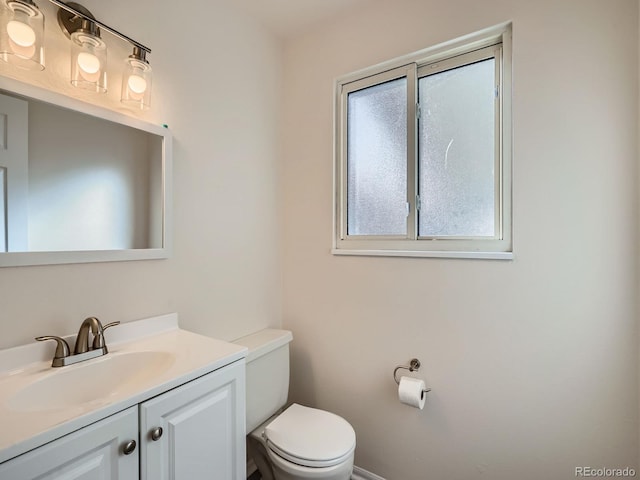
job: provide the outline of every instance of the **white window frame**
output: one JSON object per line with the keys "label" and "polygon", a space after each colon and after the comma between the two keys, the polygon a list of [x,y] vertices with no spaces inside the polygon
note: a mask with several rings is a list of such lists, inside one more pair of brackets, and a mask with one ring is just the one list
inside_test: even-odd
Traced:
{"label": "white window frame", "polygon": [[[335,83],[334,140],[334,229],[332,254],[339,255],[397,256],[464,258],[513,259],[511,192],[512,135],[511,120],[511,24],[504,24],[338,78]],[[418,78],[492,57],[496,58],[497,99],[496,104],[496,182],[496,237],[417,237],[417,147],[417,84]],[[347,235],[347,101],[348,93],[406,76],[409,95],[407,101],[407,202],[409,206],[409,214],[407,220],[407,236],[363,236]]]}

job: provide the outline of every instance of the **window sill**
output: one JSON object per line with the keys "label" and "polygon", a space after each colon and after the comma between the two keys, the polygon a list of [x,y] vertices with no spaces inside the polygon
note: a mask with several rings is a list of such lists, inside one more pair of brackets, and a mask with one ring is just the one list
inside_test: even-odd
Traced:
{"label": "window sill", "polygon": [[500,260],[513,260],[514,256],[513,252],[476,252],[454,251],[426,251],[392,250],[367,250],[335,249],[335,248],[330,251],[334,255],[367,256],[407,257],[443,258],[458,259],[477,259]]}

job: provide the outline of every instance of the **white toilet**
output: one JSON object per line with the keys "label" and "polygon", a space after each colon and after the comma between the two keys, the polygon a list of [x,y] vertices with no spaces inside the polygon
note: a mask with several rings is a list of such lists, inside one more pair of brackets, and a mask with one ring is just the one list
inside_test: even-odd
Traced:
{"label": "white toilet", "polygon": [[354,430],[346,420],[332,413],[295,404],[282,411],[287,399],[289,383],[289,344],[293,338],[290,331],[267,329],[239,339],[234,342],[249,349],[246,368],[246,421],[249,450],[264,480],[295,480],[306,479],[329,480],[347,480],[351,478],[356,440]]}

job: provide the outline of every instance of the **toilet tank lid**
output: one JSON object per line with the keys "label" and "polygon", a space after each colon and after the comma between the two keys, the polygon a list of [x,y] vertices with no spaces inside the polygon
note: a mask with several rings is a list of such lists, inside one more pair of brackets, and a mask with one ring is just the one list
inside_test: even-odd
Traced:
{"label": "toilet tank lid", "polygon": [[291,342],[293,338],[292,332],[287,330],[274,329],[268,328],[232,341],[234,343],[248,348],[248,353],[246,359],[247,363]]}

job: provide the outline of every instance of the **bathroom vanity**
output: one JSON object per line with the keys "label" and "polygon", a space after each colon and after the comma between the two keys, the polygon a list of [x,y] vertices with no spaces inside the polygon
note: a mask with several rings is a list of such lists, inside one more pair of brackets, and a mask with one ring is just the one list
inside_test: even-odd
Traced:
{"label": "bathroom vanity", "polygon": [[205,478],[241,480],[245,478],[245,364],[246,348],[191,333],[178,328],[176,314],[122,324],[106,333],[110,353],[102,357],[66,367],[54,368],[50,366],[53,345],[34,344],[0,352],[0,364],[5,369],[0,375],[0,479],[66,478],[136,479]]}

